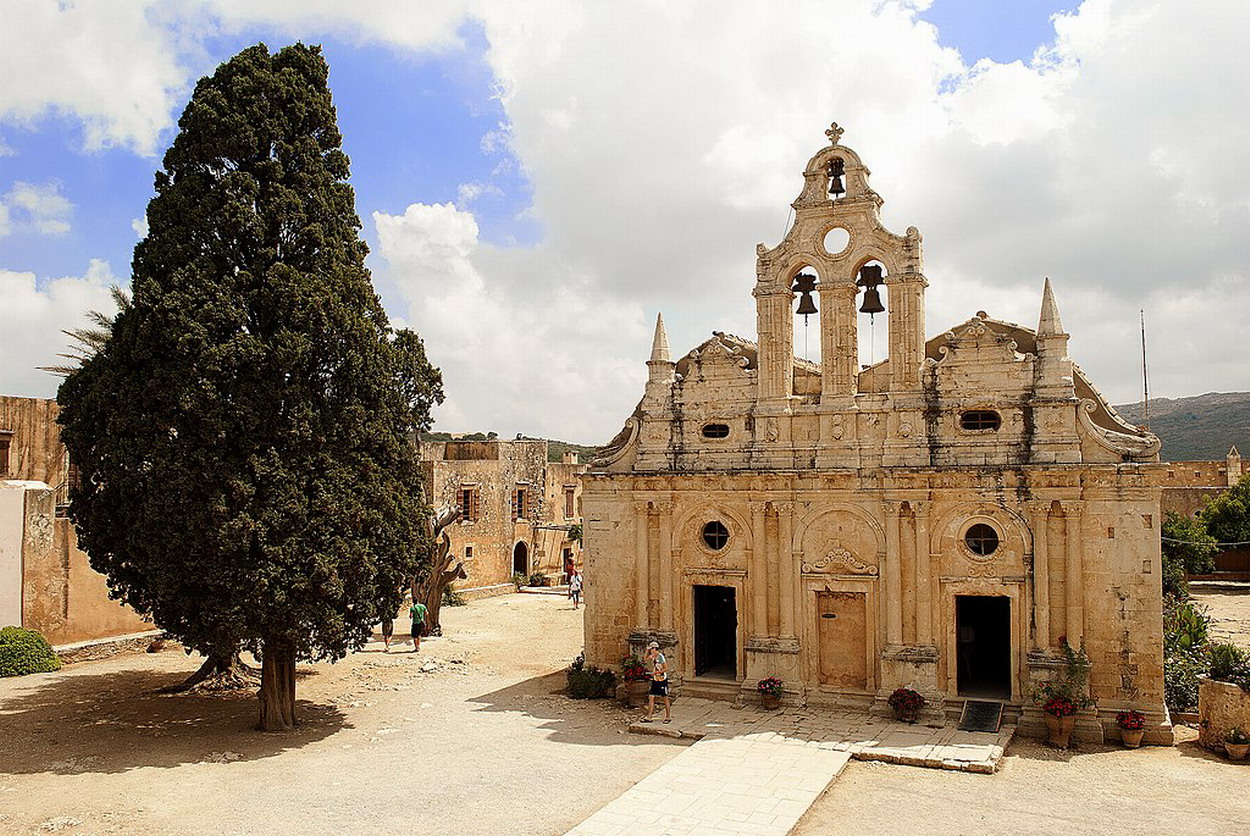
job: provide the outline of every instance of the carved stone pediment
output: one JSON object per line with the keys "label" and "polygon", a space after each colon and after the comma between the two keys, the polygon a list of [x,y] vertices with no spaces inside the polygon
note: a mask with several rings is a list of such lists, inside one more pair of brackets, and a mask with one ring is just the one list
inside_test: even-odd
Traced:
{"label": "carved stone pediment", "polygon": [[848,550],[835,543],[833,547],[822,556],[812,561],[803,561],[802,568],[803,573],[826,573],[877,576],[879,571],[877,566],[864,563]]}

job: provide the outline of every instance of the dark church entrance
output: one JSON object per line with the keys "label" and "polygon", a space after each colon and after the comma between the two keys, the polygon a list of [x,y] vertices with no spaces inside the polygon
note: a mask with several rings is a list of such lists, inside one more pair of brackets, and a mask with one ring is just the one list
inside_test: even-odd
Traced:
{"label": "dark church entrance", "polygon": [[735,591],[734,587],[695,585],[694,589],[694,639],[695,675],[731,679],[737,679],[737,621]]}
{"label": "dark church entrance", "polygon": [[526,577],[526,583],[528,583],[529,572],[528,549],[524,542],[517,542],[514,548],[513,561],[513,570],[514,574],[520,574]]}
{"label": "dark church entrance", "polygon": [[956,596],[957,680],[958,695],[1005,700],[1011,698],[1011,644],[1010,599],[1004,596]]}

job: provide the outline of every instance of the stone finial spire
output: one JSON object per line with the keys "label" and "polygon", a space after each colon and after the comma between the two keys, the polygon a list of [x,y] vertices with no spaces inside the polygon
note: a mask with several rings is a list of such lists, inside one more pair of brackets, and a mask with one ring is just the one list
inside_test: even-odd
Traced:
{"label": "stone finial spire", "polygon": [[1065,333],[1061,322],[1058,308],[1055,301],[1049,278],[1045,278],[1042,305],[1037,332],[1037,336],[1053,336]]}
{"label": "stone finial spire", "polygon": [[650,362],[670,362],[671,360],[666,332],[661,314],[657,314],[652,350],[650,358]]}
{"label": "stone finial spire", "polygon": [[1228,488],[1236,485],[1242,476],[1242,466],[1241,457],[1236,446],[1233,445],[1226,456],[1226,480]]}

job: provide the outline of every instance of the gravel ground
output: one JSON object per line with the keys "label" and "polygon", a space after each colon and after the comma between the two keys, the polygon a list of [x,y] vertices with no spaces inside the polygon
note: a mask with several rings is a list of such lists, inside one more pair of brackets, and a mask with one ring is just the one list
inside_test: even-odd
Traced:
{"label": "gravel ground", "polygon": [[1250,583],[1236,583],[1222,582],[1214,583],[1191,584],[1191,591],[1194,599],[1207,607],[1212,621],[1211,630],[1212,637],[1218,641],[1232,641],[1250,650]]}
{"label": "gravel ground", "polygon": [[200,660],[175,650],[76,665],[56,673],[0,681],[0,833],[256,834],[553,834],[562,833],[681,751],[672,741],[625,734],[626,716],[612,701],[577,702],[558,695],[565,681],[561,669],[581,649],[582,610],[575,611],[562,596],[516,594],[442,611],[447,637],[423,641],[421,653],[380,653],[380,644],[337,663],[302,666],[297,692],[301,726],[289,735],[255,732],[257,705],[253,695],[157,695],[155,689],[178,681],[197,667]]}
{"label": "gravel ground", "polygon": [[[562,666],[581,649],[581,614],[556,595],[509,595],[443,611],[448,637],[423,642],[422,653],[381,653],[379,644],[335,664],[302,665],[298,691],[301,726],[291,734],[263,734],[253,730],[258,708],[252,695],[158,695],[155,689],[178,681],[198,666],[198,659],[173,651],[75,665],[59,673],[0,681],[0,833],[147,834],[560,834],[681,751],[676,741],[624,733],[629,716],[609,701],[579,702],[564,699]],[[1191,730],[1179,729],[1180,746],[1129,751],[1106,747],[1062,754],[1030,741],[1014,742],[998,775],[985,776],[854,761],[793,831],[810,836],[886,829],[893,833],[1241,833],[1250,818],[1250,764],[1233,765],[1199,750]],[[1250,598],[1203,592],[1222,626],[1250,639]]]}

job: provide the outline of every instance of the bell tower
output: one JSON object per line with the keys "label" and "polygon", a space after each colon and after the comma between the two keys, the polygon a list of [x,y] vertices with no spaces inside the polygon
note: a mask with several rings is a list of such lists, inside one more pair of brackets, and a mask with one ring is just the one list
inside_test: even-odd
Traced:
{"label": "bell tower", "polygon": [[885,285],[889,338],[889,359],[875,367],[873,393],[888,394],[891,403],[884,435],[874,441],[882,447],[884,465],[926,464],[926,452],[909,436],[923,432],[923,370],[925,346],[925,319],[922,238],[914,226],[901,237],[886,230],[880,220],[881,197],[868,186],[869,171],[856,152],[840,143],[844,131],[835,123],[825,132],[830,142],[812,157],[805,168],[803,190],[793,203],[796,220],[776,248],[757,245],[757,320],[759,331],[759,396],[761,412],[788,413],[794,401],[793,303],[796,278],[805,266],[816,272],[819,302],[821,377],[819,402],[821,463],[831,466],[858,466],[858,414],[871,406],[860,403],[858,330],[860,313],[880,316],[883,310],[877,285]]}

